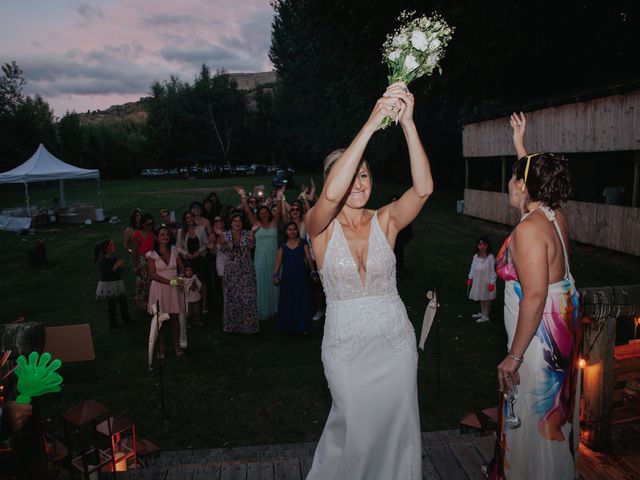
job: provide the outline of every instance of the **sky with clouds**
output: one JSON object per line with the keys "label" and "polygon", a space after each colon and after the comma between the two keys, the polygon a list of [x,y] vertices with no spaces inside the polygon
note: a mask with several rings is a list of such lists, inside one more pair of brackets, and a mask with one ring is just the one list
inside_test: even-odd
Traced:
{"label": "sky with clouds", "polygon": [[25,92],[30,95],[37,93],[44,97],[59,117],[72,110],[81,112],[137,100],[148,93],[153,80],[164,80],[174,73],[183,80],[192,81],[203,62],[215,71],[223,69],[229,72],[259,72],[273,70],[268,57],[273,9],[266,0],[0,0],[0,64],[15,60],[21,68],[27,81]]}

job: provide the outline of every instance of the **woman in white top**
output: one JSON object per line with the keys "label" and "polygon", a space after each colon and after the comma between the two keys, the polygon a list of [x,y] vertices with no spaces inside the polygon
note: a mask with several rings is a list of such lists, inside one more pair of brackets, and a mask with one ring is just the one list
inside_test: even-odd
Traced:
{"label": "woman in white top", "polygon": [[[326,317],[322,348],[322,359],[333,402],[329,416],[315,454],[308,480],[348,479],[353,480],[418,480],[422,478],[421,465],[422,453],[416,379],[417,371],[416,337],[396,288],[394,244],[398,232],[415,219],[434,189],[429,163],[413,120],[414,99],[404,83],[398,82],[390,86],[376,104],[369,118],[347,149],[334,152],[325,159],[325,184],[316,204],[310,209],[305,218],[327,300]],[[367,144],[386,116],[397,119],[402,128],[409,152],[413,184],[400,199],[376,211],[365,209],[372,187],[371,174],[363,156]]]}
{"label": "woman in white top", "polygon": [[201,294],[202,294],[202,313],[206,314],[208,311],[207,297],[208,293],[207,281],[210,276],[210,271],[206,257],[209,241],[206,228],[197,224],[195,216],[191,211],[187,211],[182,216],[183,225],[178,231],[176,241],[176,246],[181,252],[185,259],[189,261],[192,267],[194,272],[203,283]]}

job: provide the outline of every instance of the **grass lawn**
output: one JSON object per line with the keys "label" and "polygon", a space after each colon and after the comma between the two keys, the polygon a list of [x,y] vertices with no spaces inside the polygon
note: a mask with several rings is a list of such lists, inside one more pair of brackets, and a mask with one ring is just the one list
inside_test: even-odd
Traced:
{"label": "grass lawn", "polygon": [[[222,335],[220,312],[214,311],[205,327],[190,329],[188,358],[175,358],[169,348],[165,371],[166,415],[163,421],[159,405],[159,382],[157,374],[148,375],[146,364],[148,318],[129,304],[137,322],[118,331],[108,330],[106,304],[93,300],[99,273],[92,259],[94,245],[103,238],[112,237],[120,245],[128,214],[135,206],[156,214],[163,207],[175,210],[179,218],[192,200],[201,200],[211,189],[216,189],[224,203],[237,203],[237,195],[228,187],[239,181],[247,187],[271,181],[266,177],[239,179],[199,180],[139,180],[103,182],[105,213],[122,219],[121,223],[66,227],[23,237],[0,231],[0,261],[6,271],[0,282],[2,301],[1,324],[20,316],[49,325],[90,323],[97,359],[89,364],[64,365],[61,370],[65,380],[63,392],[42,398],[45,414],[60,426],[60,413],[83,399],[95,399],[135,421],[141,435],[150,437],[166,449],[176,448],[233,446],[318,440],[331,404],[320,358],[322,321],[308,338],[275,334],[273,323],[263,324],[259,337]],[[398,275],[399,289],[417,331],[420,327],[428,290],[436,288],[440,294],[439,330],[431,333],[424,353],[420,354],[418,380],[423,431],[452,428],[467,410],[496,405],[495,366],[504,355],[506,338],[502,324],[502,289],[500,285],[489,324],[475,324],[471,317],[479,308],[466,298],[466,278],[478,235],[489,235],[496,252],[508,231],[507,227],[455,214],[455,200],[461,196],[453,192],[436,192],[414,224],[415,237],[406,249],[406,269]],[[572,244],[572,270],[579,287],[638,283],[640,258]],[[45,239],[50,263],[40,270],[28,267],[26,251],[39,239]],[[379,206],[404,187],[376,179],[371,207]],[[21,205],[22,198],[18,190],[3,197],[1,207]],[[124,276],[131,297],[134,277],[128,271]],[[40,191],[43,199],[57,195]]]}

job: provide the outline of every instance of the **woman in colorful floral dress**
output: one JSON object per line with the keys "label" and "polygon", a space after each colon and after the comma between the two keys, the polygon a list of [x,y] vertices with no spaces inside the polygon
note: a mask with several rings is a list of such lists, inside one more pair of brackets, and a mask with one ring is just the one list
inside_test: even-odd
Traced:
{"label": "woman in colorful floral dress", "polygon": [[[511,120],[518,157],[509,186],[510,204],[522,213],[521,221],[506,240],[497,257],[496,266],[498,276],[506,281],[504,317],[508,340],[508,354],[498,366],[498,381],[502,392],[516,385],[517,391],[514,412],[522,421],[519,427],[509,429],[503,417],[495,461],[490,470],[491,478],[526,480],[573,480],[575,476],[575,458],[578,446],[579,416],[576,399],[577,360],[581,335],[578,313],[578,295],[569,269],[568,234],[567,221],[559,206],[566,201],[571,191],[566,157],[549,153],[528,155],[524,147],[525,117],[513,114]],[[505,405],[502,412],[504,417],[508,414]]]}
{"label": "woman in colorful floral dress", "polygon": [[223,311],[223,332],[228,333],[254,334],[259,332],[256,297],[256,278],[250,251],[255,245],[255,229],[250,232],[242,229],[242,214],[236,213],[232,217],[230,230],[225,232],[217,231],[221,251],[227,255],[224,274],[223,291],[224,302]]}

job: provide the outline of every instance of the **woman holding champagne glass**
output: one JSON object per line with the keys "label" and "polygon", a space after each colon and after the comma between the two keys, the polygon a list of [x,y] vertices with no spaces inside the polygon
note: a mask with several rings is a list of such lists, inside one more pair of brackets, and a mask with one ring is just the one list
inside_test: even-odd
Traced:
{"label": "woman holding champagne glass", "polygon": [[543,153],[528,155],[524,146],[525,116],[512,114],[510,121],[518,157],[509,184],[509,198],[511,206],[518,209],[523,217],[504,243],[496,259],[496,274],[506,282],[505,293],[504,320],[508,338],[508,353],[497,368],[499,386],[506,400],[495,462],[489,468],[492,479],[573,480],[575,476],[575,457],[578,447],[577,436],[579,422],[575,391],[580,334],[578,315],[578,296],[569,266],[569,243],[567,221],[560,207],[568,198],[571,192],[568,162],[562,155]]}

